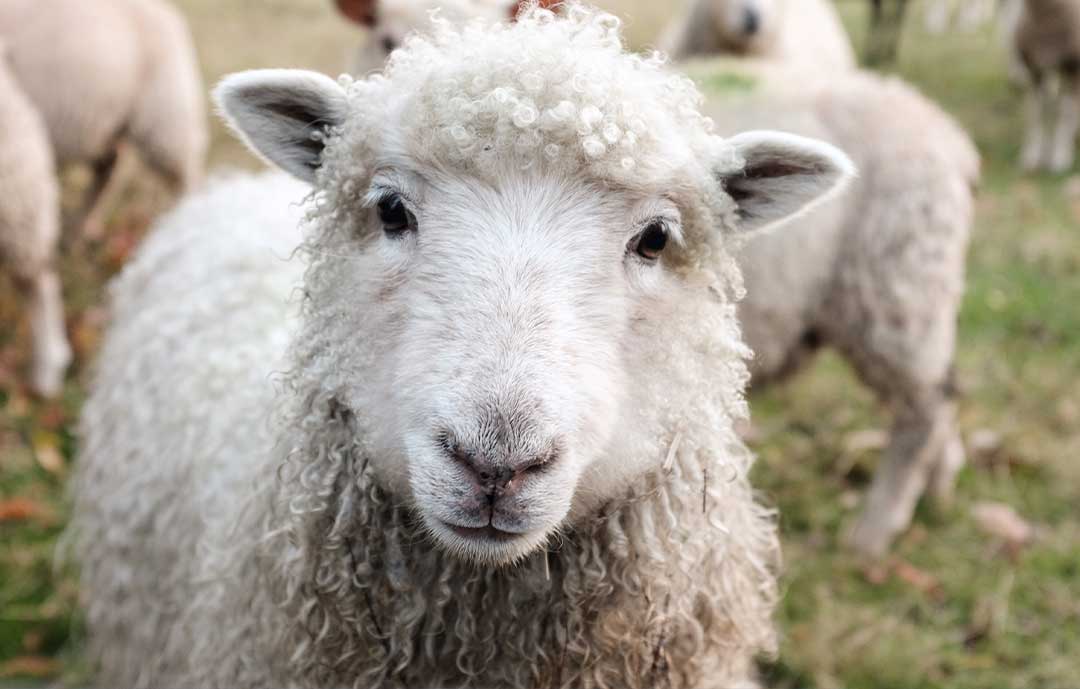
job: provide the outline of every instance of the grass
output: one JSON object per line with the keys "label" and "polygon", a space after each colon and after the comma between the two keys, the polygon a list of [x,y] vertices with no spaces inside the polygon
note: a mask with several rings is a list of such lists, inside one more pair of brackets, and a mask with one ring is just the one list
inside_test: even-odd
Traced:
{"label": "grass", "polygon": [[[769,685],[777,688],[1014,689],[1076,686],[1080,672],[1080,330],[1080,177],[1020,176],[1014,164],[1021,132],[1019,95],[1007,82],[997,43],[988,32],[927,37],[911,22],[896,70],[944,106],[973,134],[985,161],[960,332],[958,367],[963,392],[961,423],[968,438],[993,429],[999,446],[971,456],[951,511],[922,508],[886,564],[870,568],[839,549],[837,536],[854,513],[877,458],[877,450],[856,448],[855,434],[884,427],[887,418],[838,358],[825,354],[802,376],[753,398],[759,462],[754,480],[780,510],[785,552],[784,598],[778,616],[784,639],[779,659],[761,665]],[[33,402],[17,384],[25,362],[26,326],[8,282],[0,290],[0,510],[0,683],[80,676],[73,578],[53,563],[54,544],[66,517],[63,487],[77,443],[73,429],[102,322],[103,284],[119,267],[164,202],[158,189],[140,179],[111,221],[108,241],[98,246],[72,241],[62,263],[69,327],[78,358],[62,399],[52,403]],[[321,0],[180,0],[194,27],[207,82],[233,69],[284,64],[337,71],[354,38]],[[1036,542],[1012,555],[976,526],[970,511],[980,500],[1008,503],[1036,527]],[[669,10],[642,0],[612,0],[628,18],[628,34],[637,46],[649,42]],[[251,159],[215,124],[212,163],[251,165]],[[866,19],[862,0],[841,0],[845,18],[858,42]]]}

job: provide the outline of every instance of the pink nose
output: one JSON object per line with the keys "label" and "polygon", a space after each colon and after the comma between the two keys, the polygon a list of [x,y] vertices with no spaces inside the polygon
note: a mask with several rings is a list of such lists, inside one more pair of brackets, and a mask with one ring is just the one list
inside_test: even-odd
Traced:
{"label": "pink nose", "polygon": [[488,497],[490,501],[512,495],[518,491],[528,476],[541,474],[551,468],[558,460],[560,453],[556,450],[550,450],[540,453],[513,453],[483,452],[456,441],[451,434],[445,433],[441,435],[441,444],[449,460],[461,467],[470,477],[478,490]]}

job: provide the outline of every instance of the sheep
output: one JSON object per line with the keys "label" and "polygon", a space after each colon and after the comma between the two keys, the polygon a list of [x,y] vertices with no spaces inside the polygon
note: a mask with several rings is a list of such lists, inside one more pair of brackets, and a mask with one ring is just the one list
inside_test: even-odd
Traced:
{"label": "sheep", "polygon": [[361,81],[286,70],[255,71],[226,78],[215,94],[221,109],[254,151],[315,188],[307,196],[302,249],[294,260],[296,220],[282,216],[282,201],[304,193],[245,178],[199,193],[162,220],[112,287],[113,315],[82,421],[71,543],[79,560],[91,653],[107,686],[601,687],[734,687],[748,679],[754,653],[771,649],[777,541],[773,514],[755,500],[746,475],[753,458],[732,427],[745,413],[746,352],[733,308],[742,287],[731,251],[742,239],[835,194],[852,175],[851,161],[833,146],[785,133],[751,132],[720,140],[698,112],[699,92],[687,78],[664,72],[661,58],[627,54],[613,16],[572,3],[560,15],[530,6],[516,24],[438,23],[394,52],[384,73]]}
{"label": "sheep", "polygon": [[757,389],[799,371],[813,352],[826,345],[837,349],[893,415],[891,438],[863,509],[846,536],[849,544],[866,555],[881,556],[895,537],[909,526],[916,503],[925,490],[945,504],[950,500],[956,474],[964,463],[964,449],[955,418],[954,356],[957,319],[963,292],[966,251],[973,221],[973,188],[979,176],[979,155],[967,134],[939,108],[902,81],[859,71],[817,77],[803,70],[759,62],[715,59],[686,66],[703,83],[730,84],[710,96],[709,112],[721,133],[735,132],[750,122],[823,139],[847,151],[862,172],[847,194],[817,209],[785,233],[755,238],[738,253],[748,295],[738,306],[745,339],[754,352],[751,387]]}
{"label": "sheep", "polygon": [[[524,0],[334,0],[341,15],[370,31],[369,40],[359,48],[352,61],[349,68],[352,73],[362,75],[381,68],[392,51],[403,42],[409,33],[426,28],[435,11],[443,19],[458,22],[478,18],[493,21],[514,17],[524,5]],[[552,7],[559,4],[559,0],[539,0],[538,4],[543,7]]]}
{"label": "sheep", "polygon": [[933,0],[926,4],[924,11],[924,24],[927,31],[933,34],[942,34],[954,26],[966,31],[971,31],[989,22],[993,17],[997,8],[998,0]]}
{"label": "sheep", "polygon": [[856,66],[854,50],[832,3],[827,0],[692,0],[681,14],[673,21],[659,41],[659,47],[676,60],[711,54],[730,54],[788,61],[827,73],[850,70]]}
{"label": "sheep", "polygon": [[26,300],[31,322],[33,359],[30,383],[33,390],[42,396],[53,396],[58,392],[71,357],[71,351],[66,338],[60,283],[54,264],[59,238],[59,212],[57,183],[53,171],[52,153],[44,123],[12,75],[8,67],[6,46],[0,40],[0,186],[5,191],[0,201],[0,263],[14,279],[17,289]]}
{"label": "sheep", "polygon": [[[1026,133],[1020,156],[1021,167],[1026,171],[1044,170],[1060,173],[1070,169],[1074,161],[1077,133],[1080,122],[1080,3],[1075,0],[1023,0],[1010,25],[1015,62],[1022,65],[1026,83]],[[1053,128],[1048,128],[1048,120],[1054,120]]]}
{"label": "sheep", "polygon": [[58,165],[84,163],[92,166],[93,178],[78,220],[85,237],[101,237],[105,214],[124,181],[113,174],[124,143],[130,142],[147,164],[180,193],[192,188],[200,179],[207,141],[203,89],[192,42],[183,17],[163,0],[98,0],[90,4],[81,0],[6,0],[0,4],[0,34],[9,44],[14,74],[44,118]]}

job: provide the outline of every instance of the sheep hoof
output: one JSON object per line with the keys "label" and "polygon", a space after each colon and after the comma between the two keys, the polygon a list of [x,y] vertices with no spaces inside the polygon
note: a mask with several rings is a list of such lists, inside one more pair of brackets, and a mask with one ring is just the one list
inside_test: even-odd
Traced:
{"label": "sheep hoof", "polygon": [[879,559],[887,554],[894,538],[895,532],[880,515],[872,515],[864,512],[853,526],[848,530],[843,539],[845,547],[862,556],[873,559]]}
{"label": "sheep hoof", "polygon": [[65,343],[56,343],[42,359],[42,361],[35,363],[29,381],[32,393],[41,398],[48,399],[57,397],[62,390],[67,369],[72,359],[72,353],[69,346]]}

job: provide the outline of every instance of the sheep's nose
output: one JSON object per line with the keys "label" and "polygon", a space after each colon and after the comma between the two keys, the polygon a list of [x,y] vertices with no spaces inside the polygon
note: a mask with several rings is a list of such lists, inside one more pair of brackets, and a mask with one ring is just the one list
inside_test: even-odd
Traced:
{"label": "sheep's nose", "polygon": [[760,30],[760,14],[756,8],[749,7],[744,10],[743,17],[743,31],[746,36],[753,36]]}
{"label": "sheep's nose", "polygon": [[385,53],[390,54],[397,46],[397,42],[393,38],[388,36],[384,36],[381,40],[381,45]]}
{"label": "sheep's nose", "polygon": [[548,470],[558,461],[559,453],[556,449],[533,453],[509,453],[486,452],[456,441],[448,434],[441,434],[440,439],[441,445],[449,460],[461,467],[470,477],[478,490],[493,500],[516,493],[529,476],[536,475]]}

